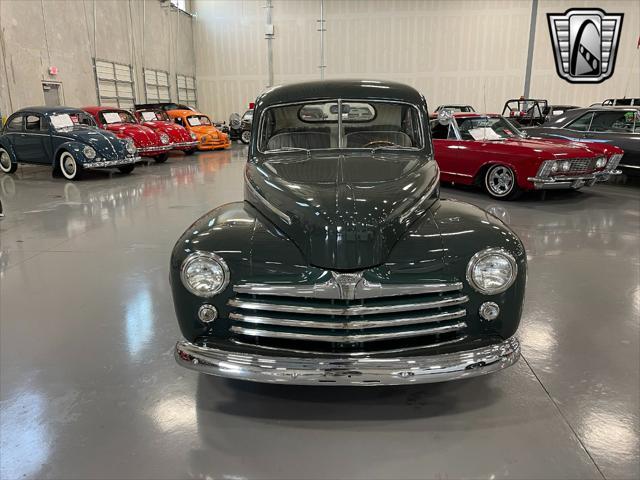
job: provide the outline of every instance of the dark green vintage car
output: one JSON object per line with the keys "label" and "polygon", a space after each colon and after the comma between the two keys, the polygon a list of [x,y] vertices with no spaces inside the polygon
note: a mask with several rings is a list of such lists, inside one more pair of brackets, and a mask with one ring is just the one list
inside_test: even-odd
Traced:
{"label": "dark green vintage car", "polygon": [[517,362],[521,351],[515,335],[520,320],[526,280],[526,255],[521,241],[500,220],[469,204],[439,198],[439,170],[432,153],[427,104],[417,90],[401,84],[375,81],[324,81],[276,87],[257,98],[245,176],[245,201],[220,206],[193,223],[178,241],[172,253],[170,278],[178,321],[185,340],[176,343],[176,359],[181,365],[208,374],[261,382],[325,385],[380,385],[432,382],[464,378],[500,370]]}

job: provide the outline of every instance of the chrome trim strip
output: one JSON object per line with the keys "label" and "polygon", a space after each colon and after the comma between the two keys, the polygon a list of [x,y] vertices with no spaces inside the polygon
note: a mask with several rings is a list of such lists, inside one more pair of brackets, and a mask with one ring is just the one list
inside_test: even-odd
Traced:
{"label": "chrome trim strip", "polygon": [[227,303],[229,306],[242,309],[303,314],[350,316],[405,312],[419,310],[448,307],[465,303],[470,299],[465,295],[457,297],[439,300],[392,305],[368,306],[328,307],[318,307],[299,305],[289,305],[242,300],[234,298],[230,299]]}
{"label": "chrome trim strip", "polygon": [[142,147],[140,148],[136,147],[138,152],[141,153],[145,153],[163,151],[168,151],[172,149],[173,148],[173,144],[165,144],[167,145],[160,146]]}
{"label": "chrome trim strip", "polygon": [[520,357],[520,344],[515,336],[499,343],[471,350],[437,355],[426,355],[383,357],[371,353],[363,357],[335,356],[318,358],[230,352],[220,348],[198,346],[185,341],[178,341],[175,348],[175,360],[182,366],[206,374],[257,382],[309,385],[359,385],[364,386],[427,383],[446,381],[472,377],[499,371],[516,363]]}
{"label": "chrome trim strip", "polygon": [[292,327],[299,327],[315,329],[340,329],[344,330],[353,329],[364,329],[386,327],[396,327],[419,324],[426,324],[461,318],[466,316],[466,310],[462,309],[451,312],[446,312],[429,315],[423,315],[412,317],[395,319],[375,320],[331,321],[322,321],[289,319],[275,318],[234,313],[228,314],[231,320],[253,324]]}
{"label": "chrome trim strip", "polygon": [[444,174],[459,176],[464,177],[473,178],[473,175],[465,174],[460,173],[452,172],[441,170],[441,173]]}
{"label": "chrome trim strip", "polygon": [[622,167],[632,169],[640,169],[640,166],[625,164],[620,163],[619,162],[618,167]]}
{"label": "chrome trim strip", "polygon": [[[320,356],[335,356],[335,352],[328,352],[320,350],[303,350],[291,348],[277,347],[247,343],[232,338],[228,340],[234,344],[246,348],[264,350],[268,352],[276,352],[280,355],[285,354],[298,354]],[[401,353],[424,351],[426,349],[432,349],[461,342],[467,338],[466,334],[450,340],[418,346],[381,350],[375,350],[376,355],[380,354]],[[352,358],[370,356],[373,352],[359,351],[354,352],[346,352],[340,355]]]}
{"label": "chrome trim strip", "polygon": [[[285,285],[250,283],[234,285],[233,291],[240,294],[265,295],[289,297],[335,299],[341,299],[340,290],[333,277],[328,281],[323,283],[306,285]],[[422,294],[448,292],[462,290],[463,286],[462,282],[429,284],[382,284],[369,282],[364,278],[355,288],[354,299],[360,299]]]}
{"label": "chrome trim strip", "polygon": [[253,328],[248,328],[234,325],[230,327],[230,332],[253,337],[260,337],[286,339],[314,341],[336,343],[359,343],[383,340],[395,340],[401,338],[406,338],[447,333],[458,331],[467,327],[466,322],[458,322],[451,325],[446,325],[415,330],[377,333],[363,333],[347,335],[340,335],[290,332],[276,331]]}

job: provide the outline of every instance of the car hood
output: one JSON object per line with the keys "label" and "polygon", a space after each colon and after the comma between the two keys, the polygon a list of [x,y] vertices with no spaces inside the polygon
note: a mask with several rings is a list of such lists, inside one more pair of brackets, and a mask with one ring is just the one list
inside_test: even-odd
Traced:
{"label": "car hood", "polygon": [[109,131],[114,132],[118,137],[123,138],[129,137],[133,139],[135,146],[139,148],[162,145],[160,139],[159,134],[155,132],[152,128],[138,124],[111,124],[104,127]]}
{"label": "car hood", "polygon": [[309,155],[302,153],[279,155],[275,160],[248,162],[245,177],[245,199],[282,230],[301,250],[311,265],[334,270],[360,270],[384,263],[394,245],[406,232],[411,223],[425,212],[438,196],[439,171],[436,163],[423,154],[382,152],[378,153],[339,154],[322,152]]}
{"label": "car hood", "polygon": [[114,133],[96,128],[90,127],[77,126],[70,129],[60,130],[56,131],[55,135],[59,137],[88,144],[96,151],[98,156],[105,159],[110,160],[121,158],[127,154],[124,142],[117,137]]}
{"label": "car hood", "polygon": [[199,126],[190,127],[193,132],[200,135],[206,134],[209,135],[220,134],[219,130],[213,126],[201,125]]}
{"label": "car hood", "polygon": [[533,152],[537,157],[544,159],[555,159],[585,157],[591,157],[593,154],[584,143],[565,141],[555,141],[546,139],[532,138],[525,138],[523,139],[508,139],[500,141],[488,141],[483,144],[483,149],[489,152],[499,149],[504,150],[509,149],[512,153],[526,155],[530,156]]}
{"label": "car hood", "polygon": [[170,138],[172,142],[179,142],[192,141],[188,131],[183,127],[172,122],[162,121],[146,121],[142,126],[148,127],[160,133],[166,133]]}

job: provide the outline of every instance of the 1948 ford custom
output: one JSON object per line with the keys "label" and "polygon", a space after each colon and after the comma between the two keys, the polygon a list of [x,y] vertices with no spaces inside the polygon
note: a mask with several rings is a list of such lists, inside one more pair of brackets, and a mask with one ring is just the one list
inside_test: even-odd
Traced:
{"label": "1948 ford custom", "polygon": [[471,205],[439,198],[439,169],[433,158],[426,101],[416,90],[402,84],[373,81],[326,81],[297,84],[273,88],[257,98],[245,174],[245,201],[218,206],[191,225],[174,246],[170,266],[170,279],[177,317],[184,340],[177,342],[175,356],[180,365],[208,374],[260,382],[325,385],[380,385],[432,382],[464,378],[500,370],[517,362],[521,352],[515,334],[520,320],[526,280],[526,256],[521,241],[500,220]]}

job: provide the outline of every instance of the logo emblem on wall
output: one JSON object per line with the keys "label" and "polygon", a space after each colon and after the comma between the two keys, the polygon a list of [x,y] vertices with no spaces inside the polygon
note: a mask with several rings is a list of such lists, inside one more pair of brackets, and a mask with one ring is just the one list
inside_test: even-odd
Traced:
{"label": "logo emblem on wall", "polygon": [[548,21],[557,72],[560,77],[572,83],[600,83],[612,76],[614,70],[618,45],[624,14],[608,14],[600,9],[569,9],[563,14],[547,14]]}

